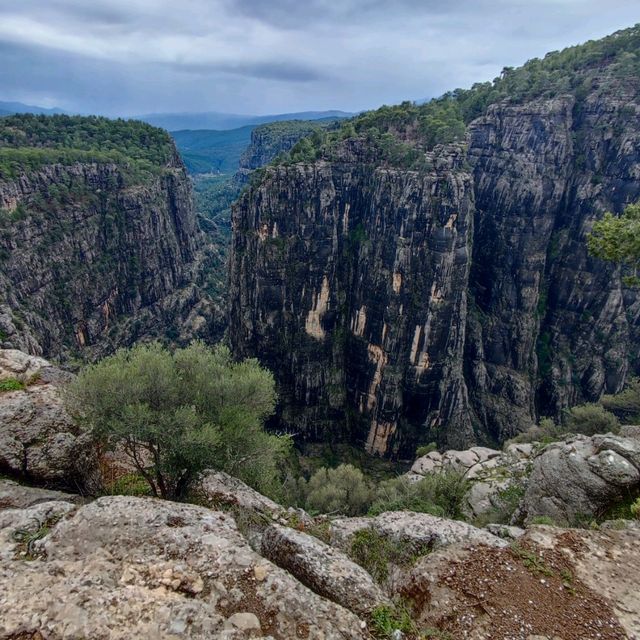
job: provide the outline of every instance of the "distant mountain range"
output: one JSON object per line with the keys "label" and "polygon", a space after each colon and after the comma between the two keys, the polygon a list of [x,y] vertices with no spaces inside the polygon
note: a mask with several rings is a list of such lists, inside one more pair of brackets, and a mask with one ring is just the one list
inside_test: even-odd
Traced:
{"label": "distant mountain range", "polygon": [[[137,115],[127,115],[122,117],[144,121],[152,125],[171,131],[194,130],[229,130],[272,122],[290,120],[315,120],[351,117],[356,114],[337,110],[313,111],[266,115],[249,115],[215,112],[189,113],[156,113]],[[22,113],[29,113],[49,115],[72,113],[59,108],[45,108],[18,102],[0,101],[0,116]]]}
{"label": "distant mountain range", "polygon": [[214,112],[194,113],[164,113],[140,115],[135,118],[156,126],[164,128],[170,131],[189,130],[223,130],[236,129],[251,125],[257,125],[272,122],[290,120],[319,120],[329,118],[347,118],[356,114],[335,110],[327,111],[314,111],[267,115],[245,115]]}
{"label": "distant mountain range", "polygon": [[67,113],[63,110],[58,108],[45,108],[33,105],[29,105],[19,102],[10,102],[0,101],[0,116],[9,115],[20,113],[28,113],[49,115],[62,114]]}

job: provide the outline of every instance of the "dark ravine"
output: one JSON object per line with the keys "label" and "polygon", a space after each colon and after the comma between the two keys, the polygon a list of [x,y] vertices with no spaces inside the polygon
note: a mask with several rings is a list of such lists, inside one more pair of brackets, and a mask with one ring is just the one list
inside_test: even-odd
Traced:
{"label": "dark ravine", "polygon": [[160,338],[183,342],[193,337],[210,338],[216,331],[216,316],[220,314],[199,288],[210,250],[193,213],[190,186],[179,156],[175,152],[165,168],[155,176],[130,186],[117,163],[96,163],[54,164],[20,174],[16,179],[0,181],[0,207],[6,214],[0,233],[0,344],[63,361],[73,358],[93,359],[141,339]]}
{"label": "dark ravine", "polygon": [[237,356],[257,356],[275,372],[280,386],[280,425],[310,440],[346,440],[363,445],[371,453],[409,457],[418,443],[432,441],[451,447],[503,441],[546,415],[557,416],[568,406],[620,390],[630,372],[637,368],[640,297],[622,286],[617,270],[586,255],[585,238],[592,224],[606,210],[620,211],[626,203],[640,199],[640,84],[637,75],[621,76],[604,66],[580,92],[559,92],[552,97],[497,102],[468,125],[465,144],[437,146],[420,171],[384,166],[362,136],[345,140],[330,160],[269,167],[260,183],[247,191],[234,210],[230,281],[230,339]]}

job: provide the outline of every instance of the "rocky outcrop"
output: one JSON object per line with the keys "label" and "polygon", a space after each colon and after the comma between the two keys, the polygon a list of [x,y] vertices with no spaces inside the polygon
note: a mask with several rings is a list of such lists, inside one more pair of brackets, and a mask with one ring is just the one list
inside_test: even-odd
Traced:
{"label": "rocky outcrop", "polygon": [[[109,497],[78,508],[66,502],[46,502],[30,508],[0,511],[0,635],[7,638],[30,637],[153,638],[272,638],[279,640],[301,637],[317,640],[365,639],[368,635],[363,621],[344,608],[313,593],[292,576],[251,550],[229,515],[200,507],[139,498]],[[27,551],[32,562],[25,562],[22,555]]]}
{"label": "rocky outcrop", "polygon": [[281,154],[285,154],[292,149],[298,141],[317,132],[338,126],[339,119],[326,119],[317,121],[294,120],[273,122],[257,126],[252,130],[250,144],[242,155],[239,162],[239,170],[235,177],[236,181],[241,183],[246,182],[251,172],[268,164]]}
{"label": "rocky outcrop", "polygon": [[123,166],[115,163],[48,165],[0,182],[0,265],[0,345],[58,359],[98,357],[142,338],[161,337],[183,342],[194,336],[211,336],[214,310],[199,286],[206,257],[205,239],[198,228],[192,208],[190,185],[179,157],[175,153],[169,163],[145,179],[132,183]]}
{"label": "rocky outcrop", "polygon": [[423,557],[406,576],[399,590],[414,602],[412,614],[417,629],[436,629],[443,637],[488,640],[588,639],[617,640],[640,637],[640,602],[636,596],[640,587],[640,531],[632,529],[621,531],[560,530],[549,527],[533,527],[512,546],[503,548],[475,548],[452,546]]}
{"label": "rocky outcrop", "polygon": [[560,525],[573,525],[601,518],[618,502],[630,495],[640,495],[640,442],[608,434],[589,437],[577,436],[562,442],[550,444],[533,461],[533,467],[521,506],[521,517],[528,521],[540,516],[547,516]]}
{"label": "rocky outcrop", "polygon": [[46,360],[17,351],[0,349],[0,382],[9,380],[20,383],[22,388],[10,391],[0,391],[0,471],[35,482],[64,486],[73,490],[95,488],[97,480],[97,465],[94,447],[90,439],[68,415],[61,397],[61,385],[70,378],[69,374],[53,366]]}
{"label": "rocky outcrop", "polygon": [[331,542],[340,548],[349,550],[354,534],[365,529],[372,529],[382,536],[398,542],[404,542],[422,550],[432,550],[457,543],[478,544],[499,547],[507,546],[507,542],[483,529],[477,528],[465,522],[436,517],[429,514],[409,511],[395,511],[381,514],[373,518],[339,518],[331,521]]}
{"label": "rocky outcrop", "polygon": [[0,510],[9,509],[23,509],[45,502],[61,502],[80,503],[80,498],[76,495],[57,491],[25,486],[21,485],[14,481],[4,479],[0,479]]}
{"label": "rocky outcrop", "polygon": [[[605,210],[620,212],[626,203],[640,199],[640,83],[637,75],[605,61],[594,70],[568,77],[567,84],[581,89],[545,97],[497,101],[467,127],[466,146],[439,146],[432,152],[415,149],[424,161],[418,169],[408,170],[384,160],[363,134],[336,143],[329,160],[267,168],[260,184],[249,190],[234,208],[230,277],[230,340],[238,356],[258,356],[277,376],[281,401],[279,425],[309,440],[343,439],[361,445],[370,453],[411,457],[418,443],[436,441],[441,448],[500,443],[547,415],[557,416],[568,406],[620,390],[633,367],[640,326],[638,293],[624,287],[617,269],[587,255],[586,235]],[[387,133],[410,145],[416,129],[399,134],[392,122]]]}
{"label": "rocky outcrop", "polygon": [[459,474],[470,483],[465,499],[464,510],[469,518],[486,517],[499,514],[508,519],[519,504],[510,504],[513,500],[517,500],[524,492],[531,470],[531,461],[542,445],[525,443],[521,444],[509,444],[502,452],[484,447],[473,447],[465,451],[448,450],[443,453],[433,451],[417,459],[406,476],[409,481],[418,482],[430,474],[451,472]]}
{"label": "rocky outcrop", "polygon": [[348,558],[345,554],[306,533],[278,525],[271,525],[263,534],[261,551],[264,556],[290,573],[315,592],[361,615],[369,614],[377,607],[390,604],[389,599],[366,571]]}
{"label": "rocky outcrop", "polygon": [[[330,527],[331,546],[303,532],[277,524],[266,527],[258,552],[252,550],[238,525],[245,510],[238,505],[233,513],[150,498],[105,497],[81,506],[75,496],[20,486],[4,481],[0,483],[0,636],[4,638],[189,638],[345,640],[400,635],[393,622],[400,614],[407,637],[439,636],[460,640],[531,640],[541,638],[612,640],[640,637],[640,550],[640,527],[616,523],[596,531],[534,526],[525,530],[502,526],[496,536],[463,523],[410,512],[385,513],[375,518],[334,519]],[[388,578],[374,578],[348,558],[354,533],[367,527],[393,544],[373,548],[375,564],[390,563]],[[397,557],[388,553],[403,548],[404,560]]]}

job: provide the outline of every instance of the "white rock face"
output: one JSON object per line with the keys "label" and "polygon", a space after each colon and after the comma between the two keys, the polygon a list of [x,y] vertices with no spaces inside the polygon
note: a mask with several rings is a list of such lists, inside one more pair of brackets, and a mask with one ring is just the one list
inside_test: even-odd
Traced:
{"label": "white rock face", "polygon": [[[305,637],[311,640],[337,640],[367,638],[360,619],[350,611],[315,594],[282,569],[255,553],[241,536],[231,515],[196,506],[166,502],[149,498],[106,497],[79,508],[67,502],[47,502],[25,509],[10,509],[0,513],[0,637],[28,637],[39,632],[46,638],[144,639],[215,638],[239,639],[251,637],[288,638]],[[20,555],[19,543],[14,540],[15,529],[58,520],[47,535],[37,542],[38,559],[26,562]]]}

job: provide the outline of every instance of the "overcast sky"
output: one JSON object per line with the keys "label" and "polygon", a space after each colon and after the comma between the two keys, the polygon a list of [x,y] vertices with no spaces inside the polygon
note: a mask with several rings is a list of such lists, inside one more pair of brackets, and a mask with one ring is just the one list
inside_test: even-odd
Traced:
{"label": "overcast sky", "polygon": [[640,21],[640,0],[105,0],[0,0],[0,100],[14,100],[75,111],[125,115],[174,111],[218,111],[258,114],[324,109],[356,110],[439,95],[448,89],[494,78],[504,66],[515,66],[551,50],[597,38]]}

